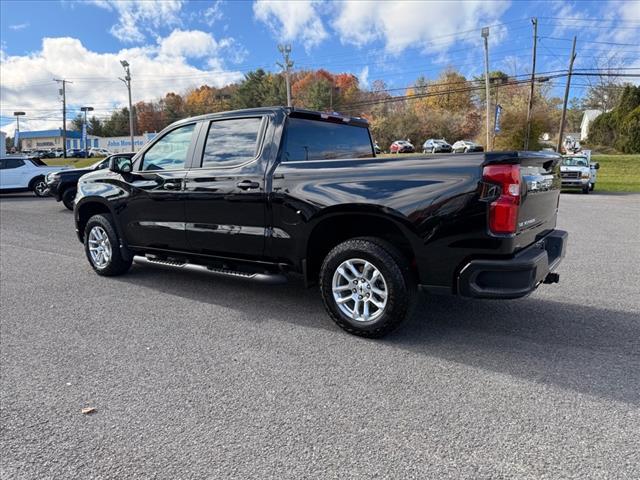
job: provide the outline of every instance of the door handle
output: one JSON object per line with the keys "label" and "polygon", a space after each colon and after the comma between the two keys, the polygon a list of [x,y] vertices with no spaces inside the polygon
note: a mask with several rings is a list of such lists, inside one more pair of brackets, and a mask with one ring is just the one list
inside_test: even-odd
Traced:
{"label": "door handle", "polygon": [[171,182],[166,182],[163,184],[163,188],[167,190],[177,190],[181,188],[181,182],[177,183]]}
{"label": "door handle", "polygon": [[257,182],[252,181],[248,180],[240,181],[237,185],[237,187],[244,190],[256,188],[259,188],[259,183]]}

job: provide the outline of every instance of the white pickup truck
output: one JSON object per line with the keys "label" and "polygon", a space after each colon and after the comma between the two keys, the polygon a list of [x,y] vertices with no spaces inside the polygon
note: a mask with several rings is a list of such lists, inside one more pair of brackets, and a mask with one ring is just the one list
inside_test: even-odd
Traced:
{"label": "white pickup truck", "polygon": [[33,191],[35,195],[41,197],[47,195],[47,185],[45,181],[45,176],[49,173],[67,169],[70,167],[53,166],[49,166],[37,158],[33,158],[17,156],[7,156],[0,158],[0,192],[4,193],[24,191]]}
{"label": "white pickup truck", "polygon": [[599,168],[599,163],[595,162],[591,162],[591,151],[587,150],[568,155],[564,155],[560,168],[561,172],[562,189],[581,189],[584,194],[587,194],[594,190],[597,178],[597,171]]}

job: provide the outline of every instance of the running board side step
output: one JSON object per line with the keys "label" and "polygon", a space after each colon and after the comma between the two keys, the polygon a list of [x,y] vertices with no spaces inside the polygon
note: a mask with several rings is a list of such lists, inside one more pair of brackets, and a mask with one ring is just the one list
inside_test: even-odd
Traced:
{"label": "running board side step", "polygon": [[186,270],[226,276],[231,277],[246,279],[268,284],[280,284],[287,283],[287,279],[285,275],[279,273],[261,272],[245,272],[223,268],[211,267],[206,266],[183,261],[167,260],[158,258],[135,255],[133,259],[134,262],[141,265],[147,265],[164,266],[176,268],[181,268]]}

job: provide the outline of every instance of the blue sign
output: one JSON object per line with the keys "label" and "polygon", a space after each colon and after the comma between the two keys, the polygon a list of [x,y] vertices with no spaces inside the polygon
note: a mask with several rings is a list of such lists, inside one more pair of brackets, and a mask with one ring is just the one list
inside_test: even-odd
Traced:
{"label": "blue sign", "polygon": [[16,148],[17,149],[19,145],[19,130],[16,130],[14,134],[14,148]]}
{"label": "blue sign", "polygon": [[495,109],[494,126],[494,132],[499,134],[500,130],[500,120],[502,109],[501,105],[496,105]]}
{"label": "blue sign", "polygon": [[86,150],[87,144],[87,128],[86,123],[83,123],[82,130],[82,143]]}

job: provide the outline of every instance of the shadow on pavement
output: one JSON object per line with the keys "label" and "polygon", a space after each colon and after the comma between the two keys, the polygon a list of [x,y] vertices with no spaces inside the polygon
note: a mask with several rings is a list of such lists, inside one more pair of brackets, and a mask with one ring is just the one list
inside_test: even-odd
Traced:
{"label": "shadow on pavement", "polygon": [[[531,298],[509,301],[477,301],[445,296],[419,297],[414,312],[398,330],[382,340],[371,340],[381,344],[478,368],[522,378],[531,381],[636,405],[640,404],[640,315],[632,312],[618,311],[539,299],[534,294]],[[292,277],[287,285],[274,286],[212,275],[192,273],[161,267],[134,266],[131,272],[117,280],[205,303],[241,311],[247,318],[260,322],[268,320],[284,321],[308,327],[331,330],[343,335],[345,342],[353,341],[353,337],[339,331],[325,312],[317,288],[305,289],[299,278]]]}

